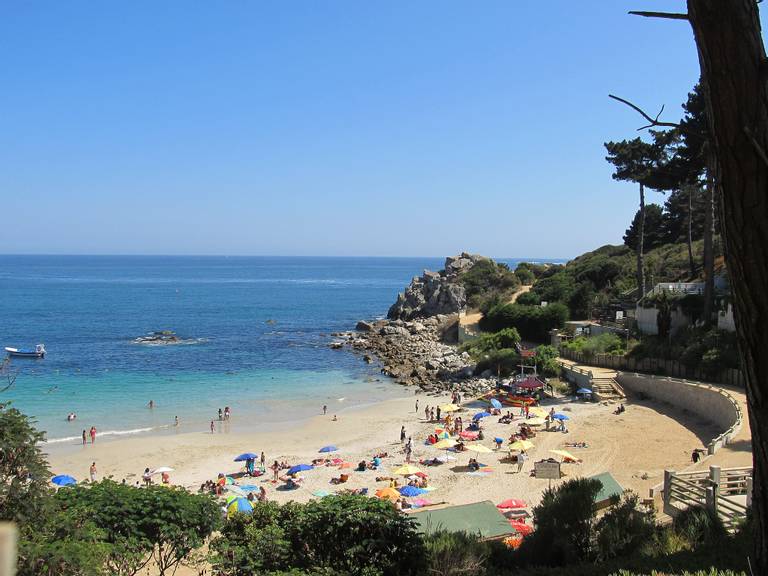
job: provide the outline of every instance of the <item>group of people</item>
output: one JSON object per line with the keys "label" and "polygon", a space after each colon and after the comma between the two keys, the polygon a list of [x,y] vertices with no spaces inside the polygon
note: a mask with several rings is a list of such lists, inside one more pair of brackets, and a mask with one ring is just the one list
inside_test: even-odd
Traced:
{"label": "group of people", "polygon": [[92,444],[95,443],[96,436],[97,434],[97,430],[95,426],[92,426],[89,431],[83,430],[82,433],[82,445],[86,445],[87,441],[87,437],[90,436],[91,442]]}
{"label": "group of people", "polygon": [[221,421],[228,421],[230,418],[231,414],[230,407],[226,406],[223,411],[220,407],[218,410],[218,420]]}

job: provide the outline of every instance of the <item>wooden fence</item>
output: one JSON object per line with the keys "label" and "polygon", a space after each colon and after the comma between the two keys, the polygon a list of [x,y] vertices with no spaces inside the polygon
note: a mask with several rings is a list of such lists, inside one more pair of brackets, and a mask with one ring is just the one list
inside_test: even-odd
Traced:
{"label": "wooden fence", "polygon": [[733,386],[744,388],[745,382],[743,373],[737,369],[725,369],[717,374],[709,373],[699,368],[687,366],[679,361],[654,358],[635,359],[631,357],[603,354],[586,355],[561,347],[560,353],[561,357],[581,364],[629,372],[645,373]]}

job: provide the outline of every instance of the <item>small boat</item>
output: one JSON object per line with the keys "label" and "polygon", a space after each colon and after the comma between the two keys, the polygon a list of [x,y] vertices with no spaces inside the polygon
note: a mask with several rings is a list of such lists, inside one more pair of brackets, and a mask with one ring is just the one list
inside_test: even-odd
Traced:
{"label": "small boat", "polygon": [[9,347],[5,347],[5,351],[7,352],[9,356],[16,357],[39,358],[43,358],[46,352],[43,344],[37,344],[34,350],[28,349],[20,349]]}

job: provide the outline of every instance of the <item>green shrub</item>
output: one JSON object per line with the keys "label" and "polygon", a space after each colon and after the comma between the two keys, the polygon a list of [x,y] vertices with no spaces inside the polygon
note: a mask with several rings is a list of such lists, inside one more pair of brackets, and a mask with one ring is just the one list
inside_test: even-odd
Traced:
{"label": "green shrub", "polygon": [[517,304],[508,304],[495,306],[480,320],[480,326],[484,331],[495,332],[508,328],[516,328],[524,339],[540,342],[548,341],[550,329],[561,328],[569,317],[567,307],[559,303],[554,303],[545,307],[537,306],[528,306]]}
{"label": "green shrub", "polygon": [[473,357],[478,358],[487,353],[502,349],[513,349],[520,343],[521,339],[518,331],[514,328],[507,328],[494,333],[483,333],[476,339],[462,346],[462,349],[469,352]]}
{"label": "green shrub", "polygon": [[530,291],[520,294],[516,299],[515,303],[522,305],[531,305],[536,306],[540,305],[541,301],[541,297],[535,292]]}
{"label": "green shrub", "polygon": [[590,337],[580,336],[562,344],[563,348],[582,354],[586,357],[590,358],[597,354],[624,355],[624,342],[620,336],[614,333],[610,333],[606,332],[599,335]]}
{"label": "green shrub", "polygon": [[652,537],[655,529],[655,523],[653,515],[643,513],[638,510],[639,499],[636,493],[626,492],[621,499],[610,508],[600,519],[595,526],[596,536],[597,559],[602,560],[634,554]]}
{"label": "green shrub", "polygon": [[479,359],[476,365],[475,373],[480,374],[486,370],[490,370],[495,374],[499,376],[508,376],[518,371],[518,366],[520,363],[520,355],[515,349],[501,349],[488,352]]}
{"label": "green shrub", "polygon": [[504,263],[496,263],[489,259],[479,261],[460,277],[461,282],[465,289],[468,303],[472,309],[481,306],[482,302],[494,294],[502,298],[510,293],[520,286],[520,282],[517,276]]}
{"label": "green shrub", "polygon": [[471,574],[483,574],[491,552],[489,544],[481,540],[475,535],[459,532],[450,532],[439,530],[424,536],[424,544],[429,566],[428,573],[440,576],[455,576]]}
{"label": "green shrub", "polygon": [[535,276],[533,272],[530,268],[518,266],[515,270],[515,274],[521,284],[526,285],[530,285],[535,281]]}

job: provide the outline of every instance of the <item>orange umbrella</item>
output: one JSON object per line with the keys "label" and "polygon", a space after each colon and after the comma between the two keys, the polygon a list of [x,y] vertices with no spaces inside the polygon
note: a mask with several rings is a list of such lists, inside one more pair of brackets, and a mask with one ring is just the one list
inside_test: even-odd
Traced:
{"label": "orange umbrella", "polygon": [[393,488],[388,487],[386,488],[380,489],[375,492],[375,494],[378,498],[385,499],[394,500],[398,500],[401,498],[401,494],[397,490]]}

